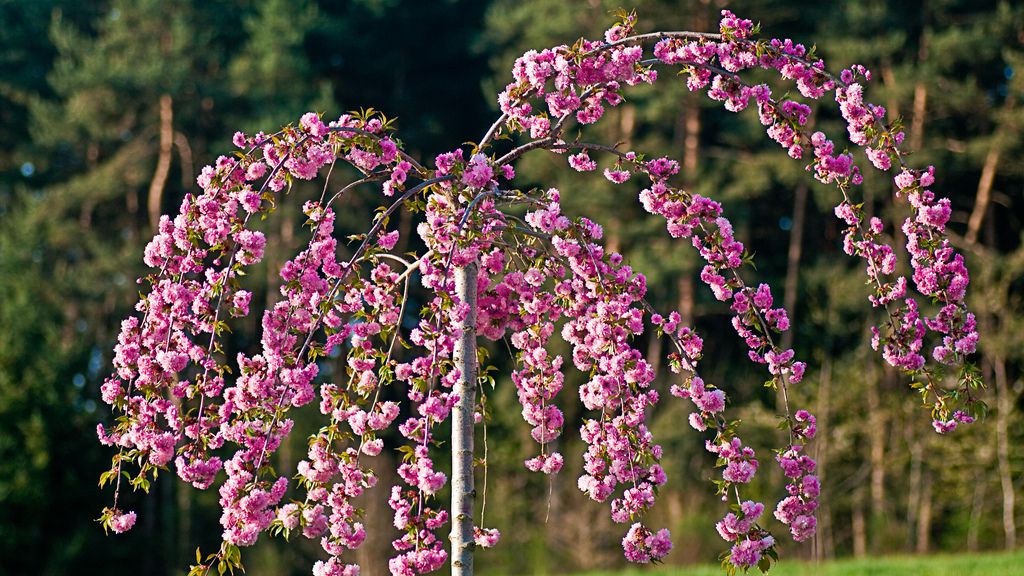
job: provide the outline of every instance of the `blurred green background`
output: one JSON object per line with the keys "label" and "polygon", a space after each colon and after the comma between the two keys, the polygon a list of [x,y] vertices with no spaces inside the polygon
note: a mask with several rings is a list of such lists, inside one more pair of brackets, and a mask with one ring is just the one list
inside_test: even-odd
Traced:
{"label": "blurred green background", "polygon": [[[95,423],[111,419],[98,394],[120,321],[136,300],[142,250],[160,213],[175,210],[201,167],[229,149],[233,131],[272,131],[310,109],[333,115],[367,106],[398,117],[399,138],[423,161],[481,136],[496,116],[496,93],[509,81],[511,64],[523,51],[600,35],[619,6],[638,9],[641,29],[713,30],[723,6],[761,23],[765,34],[815,45],[833,70],[860,62],[875,71],[867,96],[904,120],[913,164],[938,166],[937,191],[953,200],[952,236],[972,269],[971,305],[978,314],[983,338],[977,359],[985,376],[990,417],[947,438],[934,434],[911,389],[868,348],[868,325],[879,320],[866,301],[861,265],[842,254],[835,191],[817,183],[765,137],[754,113],[732,115],[671,79],[634,91],[594,129],[607,140],[682,160],[682,180],[691,190],[722,200],[741,240],[757,254],[751,280],[771,282],[793,318],[792,344],[811,367],[795,401],[818,414],[820,432],[814,448],[823,482],[818,538],[807,544],[782,543],[784,560],[1014,550],[1024,474],[1022,409],[1024,156],[1024,7],[1021,2],[962,0],[811,2],[806,1],[314,0],[0,0],[0,575],[184,573],[198,545],[210,551],[220,539],[215,492],[201,493],[163,476],[149,494],[129,497],[141,520],[131,533],[106,539],[94,519],[110,500],[95,485],[111,454],[95,441]],[[698,259],[686,243],[670,242],[659,219],[645,215],[635,200],[636,183],[613,187],[600,176],[569,173],[561,156],[529,156],[519,165],[519,182],[559,186],[568,210],[603,223],[610,245],[648,276],[654,305],[678,308],[706,339],[703,373],[726,390],[764,464],[750,495],[771,500],[784,484],[766,449],[779,444],[775,403],[728,324],[728,310],[697,281]],[[504,533],[500,546],[477,555],[482,574],[558,573],[621,568],[620,527],[576,489],[580,444],[572,432],[580,415],[570,375],[565,389],[567,468],[553,480],[526,472],[520,462],[534,450],[506,376],[489,396],[496,415],[488,428],[487,522]],[[714,472],[701,435],[685,426],[686,403],[665,401],[652,418],[670,479],[649,523],[676,536],[669,565],[715,562],[724,545],[712,527],[723,511],[708,481]],[[323,183],[296,188],[264,229],[270,240],[268,263],[249,279],[257,302],[273,298],[277,267],[303,243],[296,208]],[[306,574],[319,553],[316,542],[267,540],[242,555],[250,574]],[[383,574],[393,529],[383,487],[365,501],[369,538],[357,555],[367,575]],[[906,214],[886,177],[871,173],[862,188],[867,209],[892,221]],[[367,194],[348,199],[338,237],[362,231],[377,200]],[[278,471],[293,470],[316,409],[297,414],[298,430],[279,454]],[[258,345],[257,316],[233,326],[235,350]],[[825,101],[816,125],[845,142],[837,113]],[[1024,557],[998,556],[985,573],[1009,573]],[[638,343],[656,363],[665,343],[650,337]],[[915,572],[903,559],[892,572],[938,574],[938,568]],[[492,347],[496,364],[508,366],[501,343]],[[840,573],[872,573],[862,560]],[[958,566],[950,556],[939,556],[929,566]],[[386,454],[379,465],[382,483],[390,481]]]}

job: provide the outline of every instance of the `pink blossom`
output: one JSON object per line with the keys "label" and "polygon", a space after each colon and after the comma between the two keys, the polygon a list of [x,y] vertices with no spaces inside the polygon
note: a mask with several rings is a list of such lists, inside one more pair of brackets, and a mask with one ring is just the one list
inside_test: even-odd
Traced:
{"label": "pink blossom", "polygon": [[591,171],[596,169],[597,165],[595,161],[591,160],[586,151],[569,156],[569,163],[572,168],[578,171],[583,172]]}
{"label": "pink blossom", "polygon": [[489,548],[494,546],[500,538],[500,532],[496,529],[489,529],[476,527],[474,530],[475,533],[474,540],[477,545],[483,548]]}
{"label": "pink blossom", "polygon": [[115,513],[110,520],[110,529],[116,533],[123,533],[131,529],[134,525],[136,521],[136,514],[133,510],[125,513]]}
{"label": "pink blossom", "polygon": [[604,174],[607,179],[612,182],[616,184],[620,184],[625,182],[630,178],[631,174],[628,170],[619,170],[605,169]]}
{"label": "pink blossom", "polygon": [[396,230],[383,235],[378,239],[378,245],[384,250],[389,250],[393,249],[397,242],[399,238],[399,232],[400,231]]}
{"label": "pink blossom", "polygon": [[489,164],[486,156],[482,154],[477,154],[472,157],[467,165],[462,178],[462,182],[468,186],[475,188],[485,188],[494,176],[493,170]]}

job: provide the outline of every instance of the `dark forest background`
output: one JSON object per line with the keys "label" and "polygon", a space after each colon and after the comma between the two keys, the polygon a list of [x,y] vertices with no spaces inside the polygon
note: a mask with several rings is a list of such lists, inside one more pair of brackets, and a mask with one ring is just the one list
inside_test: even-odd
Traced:
{"label": "dark forest background", "polygon": [[[753,280],[772,282],[794,321],[792,344],[811,367],[796,399],[818,414],[820,433],[814,445],[824,486],[818,536],[811,544],[782,544],[786,558],[1014,549],[1024,476],[1024,375],[1024,195],[1024,6],[1019,2],[968,0],[809,2],[804,1],[318,0],[0,0],[0,574],[171,574],[184,572],[198,545],[210,551],[220,539],[215,492],[199,493],[164,475],[149,494],[131,496],[140,524],[127,535],[105,538],[95,519],[109,499],[95,485],[111,454],[95,440],[95,425],[111,418],[98,397],[119,324],[136,299],[144,246],[160,213],[175,210],[201,167],[229,149],[233,131],[273,130],[311,109],[331,116],[369,106],[398,117],[399,136],[422,161],[481,136],[496,116],[496,93],[509,80],[511,64],[523,51],[600,35],[619,6],[638,9],[641,29],[713,30],[723,6],[761,23],[766,34],[815,45],[833,70],[860,62],[875,71],[866,95],[904,119],[914,164],[938,166],[936,191],[953,199],[952,235],[972,269],[971,305],[978,314],[983,338],[977,358],[985,377],[990,417],[949,437],[936,436],[907,382],[868,348],[868,326],[877,319],[867,303],[861,264],[843,255],[833,189],[818,184],[765,137],[754,113],[733,115],[671,81],[636,90],[600,124],[605,140],[680,159],[689,188],[722,201],[742,241],[757,254]],[[606,228],[609,243],[649,277],[653,301],[680,309],[706,338],[704,372],[727,390],[764,464],[753,496],[780,494],[782,481],[766,449],[777,444],[774,402],[728,324],[728,310],[697,281],[698,263],[689,247],[669,240],[659,219],[644,214],[635,199],[640,185],[612,186],[601,177],[569,173],[562,157],[530,157],[519,166],[519,182],[559,186],[570,212],[588,215]],[[573,439],[572,381],[566,388],[566,469],[550,483],[520,465],[533,448],[506,376],[489,396],[496,415],[489,427],[488,523],[502,529],[502,543],[478,556],[488,573],[537,573],[621,566],[621,528],[576,489],[580,442]],[[670,528],[677,542],[669,563],[713,562],[724,545],[712,528],[722,509],[708,480],[713,471],[700,434],[685,425],[686,403],[666,401],[652,417],[670,478],[651,524]],[[260,301],[275,297],[276,267],[301,246],[298,206],[323,183],[296,187],[268,226],[268,264],[250,279]],[[305,574],[318,554],[317,543],[267,540],[242,556],[250,574]],[[365,502],[370,537],[359,553],[366,574],[381,574],[392,534],[385,487]],[[885,176],[871,173],[863,187],[868,210],[892,220],[905,214]],[[348,199],[338,237],[361,231],[378,200],[368,194]],[[276,469],[289,470],[317,413],[303,413]],[[257,316],[233,327],[239,350],[258,343]],[[842,126],[834,111],[823,110],[818,126],[839,137]],[[662,356],[662,340],[642,341],[653,361]],[[499,366],[508,366],[500,345],[492,347]],[[378,467],[386,483],[389,461]]]}

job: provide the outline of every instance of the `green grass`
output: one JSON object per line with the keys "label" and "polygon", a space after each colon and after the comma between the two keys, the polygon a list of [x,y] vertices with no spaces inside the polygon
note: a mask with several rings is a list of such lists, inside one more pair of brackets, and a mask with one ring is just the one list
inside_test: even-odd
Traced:
{"label": "green grass", "polygon": [[[771,569],[769,576],[1003,576],[1024,575],[1024,551],[1012,553],[970,554],[949,555],[941,554],[922,556],[901,556],[838,560],[819,564],[785,561]],[[691,567],[665,567],[646,569],[633,569],[584,573],[577,576],[720,576],[724,573],[720,567],[703,565]],[[761,571],[754,569],[747,573],[752,576],[759,576]]]}

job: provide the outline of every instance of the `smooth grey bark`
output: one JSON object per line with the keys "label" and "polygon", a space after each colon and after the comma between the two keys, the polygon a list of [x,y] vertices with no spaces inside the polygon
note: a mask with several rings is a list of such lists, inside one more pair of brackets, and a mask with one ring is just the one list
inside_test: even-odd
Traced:
{"label": "smooth grey bark", "polygon": [[462,324],[462,334],[454,345],[453,360],[461,375],[453,391],[460,397],[452,415],[452,427],[451,450],[452,457],[451,546],[451,575],[456,576],[471,576],[474,572],[473,552],[475,547],[474,538],[473,513],[475,496],[473,463],[474,453],[474,427],[475,389],[478,378],[476,335],[478,265],[472,263],[454,270],[456,292],[460,301],[468,305],[468,312]]}

